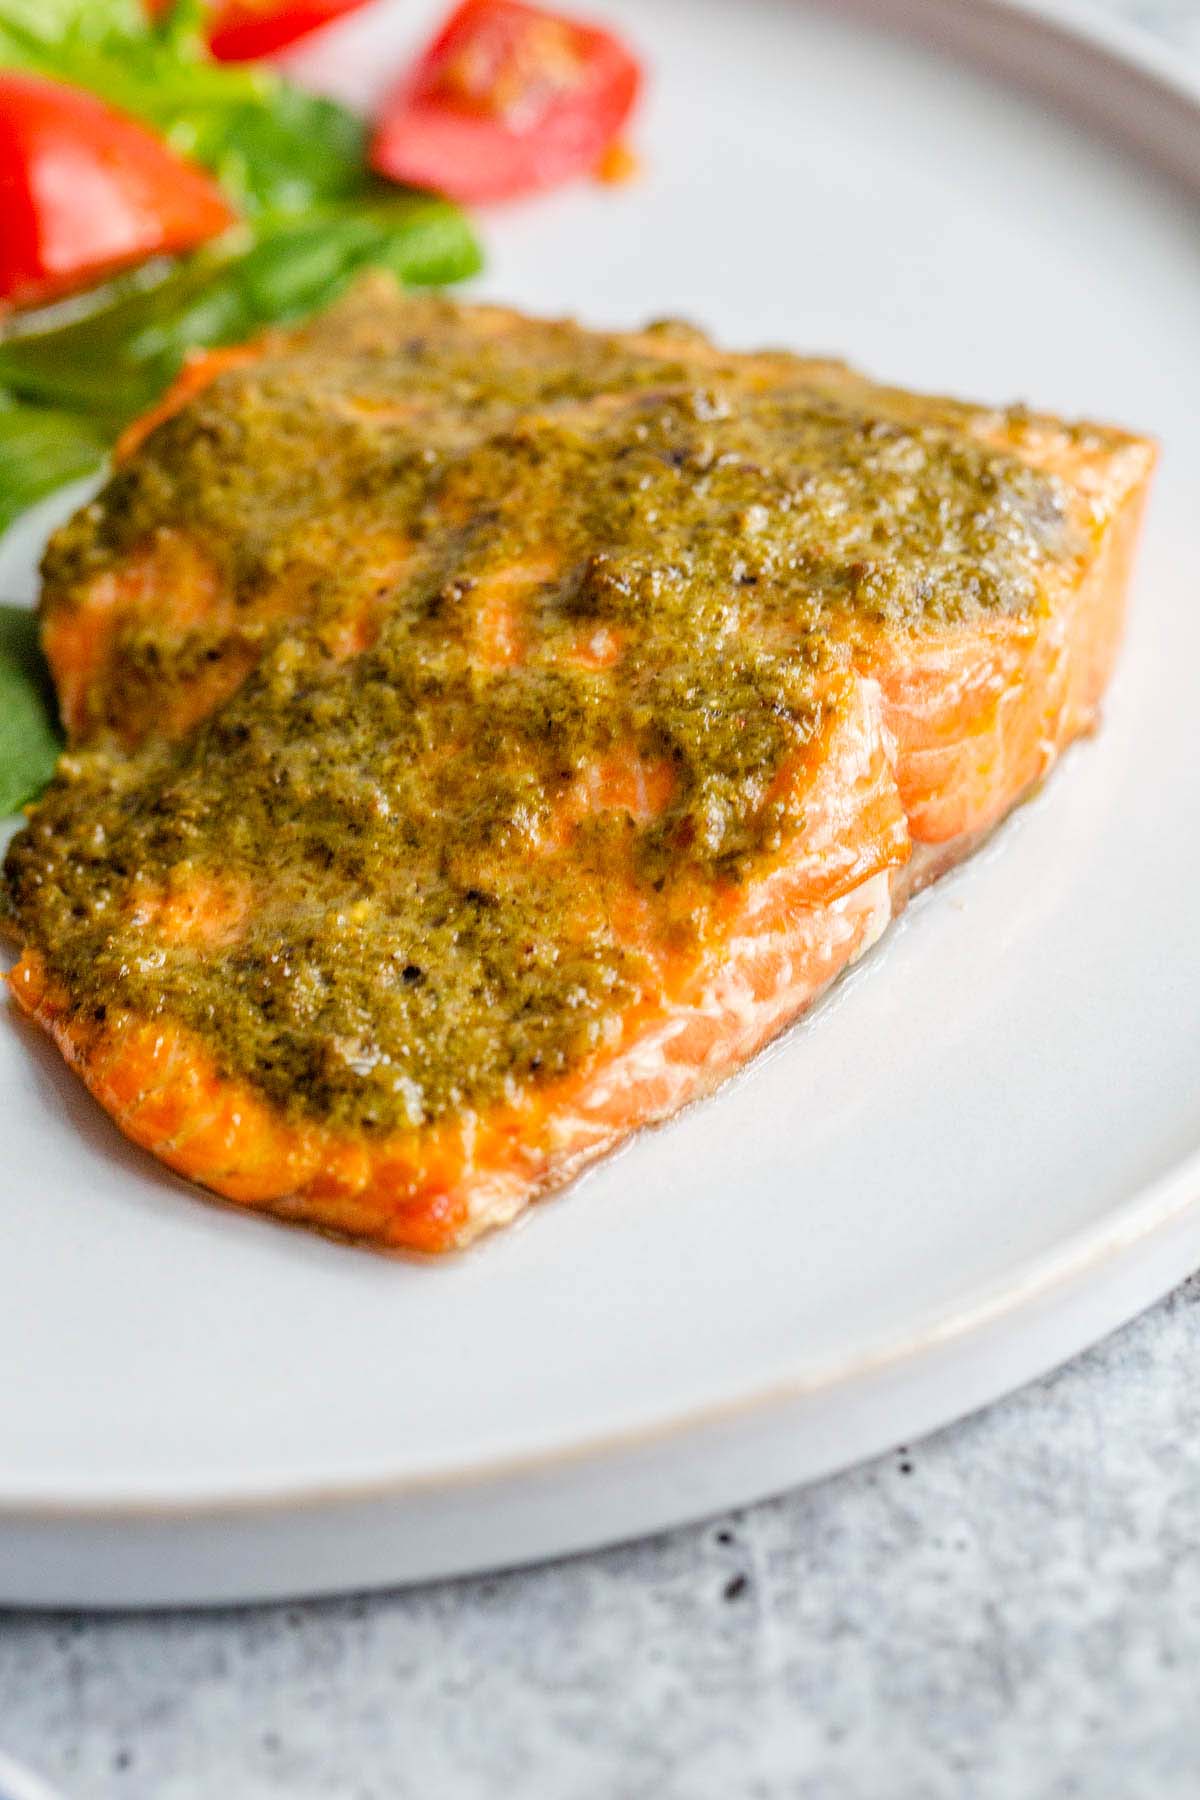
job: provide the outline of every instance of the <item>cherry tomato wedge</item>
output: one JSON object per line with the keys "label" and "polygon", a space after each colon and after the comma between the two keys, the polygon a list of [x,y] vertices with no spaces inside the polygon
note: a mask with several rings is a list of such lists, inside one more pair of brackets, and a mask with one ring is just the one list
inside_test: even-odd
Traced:
{"label": "cherry tomato wedge", "polygon": [[[215,0],[208,30],[209,47],[219,60],[230,62],[251,60],[271,55],[362,6],[366,0]],[[147,10],[156,17],[166,12],[172,0],[146,0]]]}
{"label": "cherry tomato wedge", "polygon": [[114,269],[159,253],[185,250],[220,233],[233,222],[234,215],[219,189],[205,172],[181,160],[156,136],[87,92],[26,74],[0,71],[0,297],[22,304],[53,298]]}
{"label": "cherry tomato wedge", "polygon": [[208,41],[214,55],[222,61],[242,61],[270,55],[361,6],[365,0],[282,0],[226,0],[216,7]]}
{"label": "cherry tomato wedge", "polygon": [[372,150],[374,167],[396,180],[435,189],[463,202],[498,200],[553,185],[591,170],[627,120],[640,88],[640,70],[632,54],[609,32],[514,0],[464,0],[383,107]]}

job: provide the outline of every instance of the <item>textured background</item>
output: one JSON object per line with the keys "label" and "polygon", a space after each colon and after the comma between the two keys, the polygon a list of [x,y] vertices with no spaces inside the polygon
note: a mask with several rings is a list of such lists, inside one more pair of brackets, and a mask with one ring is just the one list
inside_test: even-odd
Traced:
{"label": "textured background", "polygon": [[[553,1800],[786,1800],[1051,1800],[1172,1800],[1200,1792],[1200,1279],[1074,1365],[971,1421],[851,1474],[731,1517],[630,1548],[524,1573],[369,1599],[186,1617],[98,1619],[0,1615],[0,1744],[58,1781],[74,1800],[491,1800],[504,1792]],[[1093,0],[1155,29],[1200,65],[1200,0]]]}

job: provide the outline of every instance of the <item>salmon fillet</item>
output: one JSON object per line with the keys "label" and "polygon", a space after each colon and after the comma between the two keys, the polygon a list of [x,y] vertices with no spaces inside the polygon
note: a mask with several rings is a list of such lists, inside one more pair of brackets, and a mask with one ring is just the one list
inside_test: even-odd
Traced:
{"label": "salmon fillet", "polygon": [[318,323],[194,365],[162,409],[128,438],[108,488],[53,541],[46,560],[42,629],[72,747],[6,860],[6,912],[22,948],[10,988],[126,1134],[183,1175],[236,1203],[385,1246],[442,1252],[504,1222],[649,1122],[665,1119],[743,1064],[875,941],[914,889],[969,852],[1093,723],[1114,658],[1153,446],[1113,428],[911,395],[824,360],[727,352],[675,321],[620,335],[400,294],[372,281]]}

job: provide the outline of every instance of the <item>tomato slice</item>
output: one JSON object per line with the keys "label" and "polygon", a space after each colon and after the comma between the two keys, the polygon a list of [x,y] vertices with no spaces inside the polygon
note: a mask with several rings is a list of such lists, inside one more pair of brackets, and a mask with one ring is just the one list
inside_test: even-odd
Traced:
{"label": "tomato slice", "polygon": [[464,0],[384,105],[371,152],[375,168],[398,181],[435,189],[463,202],[498,200],[550,186],[592,170],[627,120],[640,88],[640,71],[634,56],[611,33],[515,0]]}
{"label": "tomato slice", "polygon": [[158,137],[87,92],[26,74],[0,71],[0,297],[22,304],[53,298],[114,269],[154,255],[193,247],[228,228],[235,216],[218,187],[202,170],[179,159]]}
{"label": "tomato slice", "polygon": [[362,5],[365,0],[282,0],[225,0],[216,8],[209,34],[210,46],[215,56],[223,61],[242,61],[269,55],[330,23]]}
{"label": "tomato slice", "polygon": [[[215,0],[208,37],[213,54],[222,61],[245,61],[270,55],[363,5],[366,0]],[[165,13],[172,0],[146,0],[147,9],[153,17]]]}

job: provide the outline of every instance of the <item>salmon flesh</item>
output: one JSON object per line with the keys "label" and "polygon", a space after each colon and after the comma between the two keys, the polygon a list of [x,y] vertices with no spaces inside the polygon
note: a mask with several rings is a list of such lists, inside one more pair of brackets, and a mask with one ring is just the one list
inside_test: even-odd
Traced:
{"label": "salmon flesh", "polygon": [[400,293],[377,279],[314,324],[196,362],[157,413],[128,435],[107,488],[53,539],[46,558],[41,628],[71,746],[5,862],[5,920],[21,946],[10,989],[129,1138],[193,1181],[238,1204],[385,1246],[442,1252],[508,1220],[646,1124],[667,1118],[748,1060],[876,941],[913,889],[965,855],[1093,724],[1112,667],[1153,446],[1125,431],[884,388],[836,362],[726,351],[672,320],[622,335]]}

